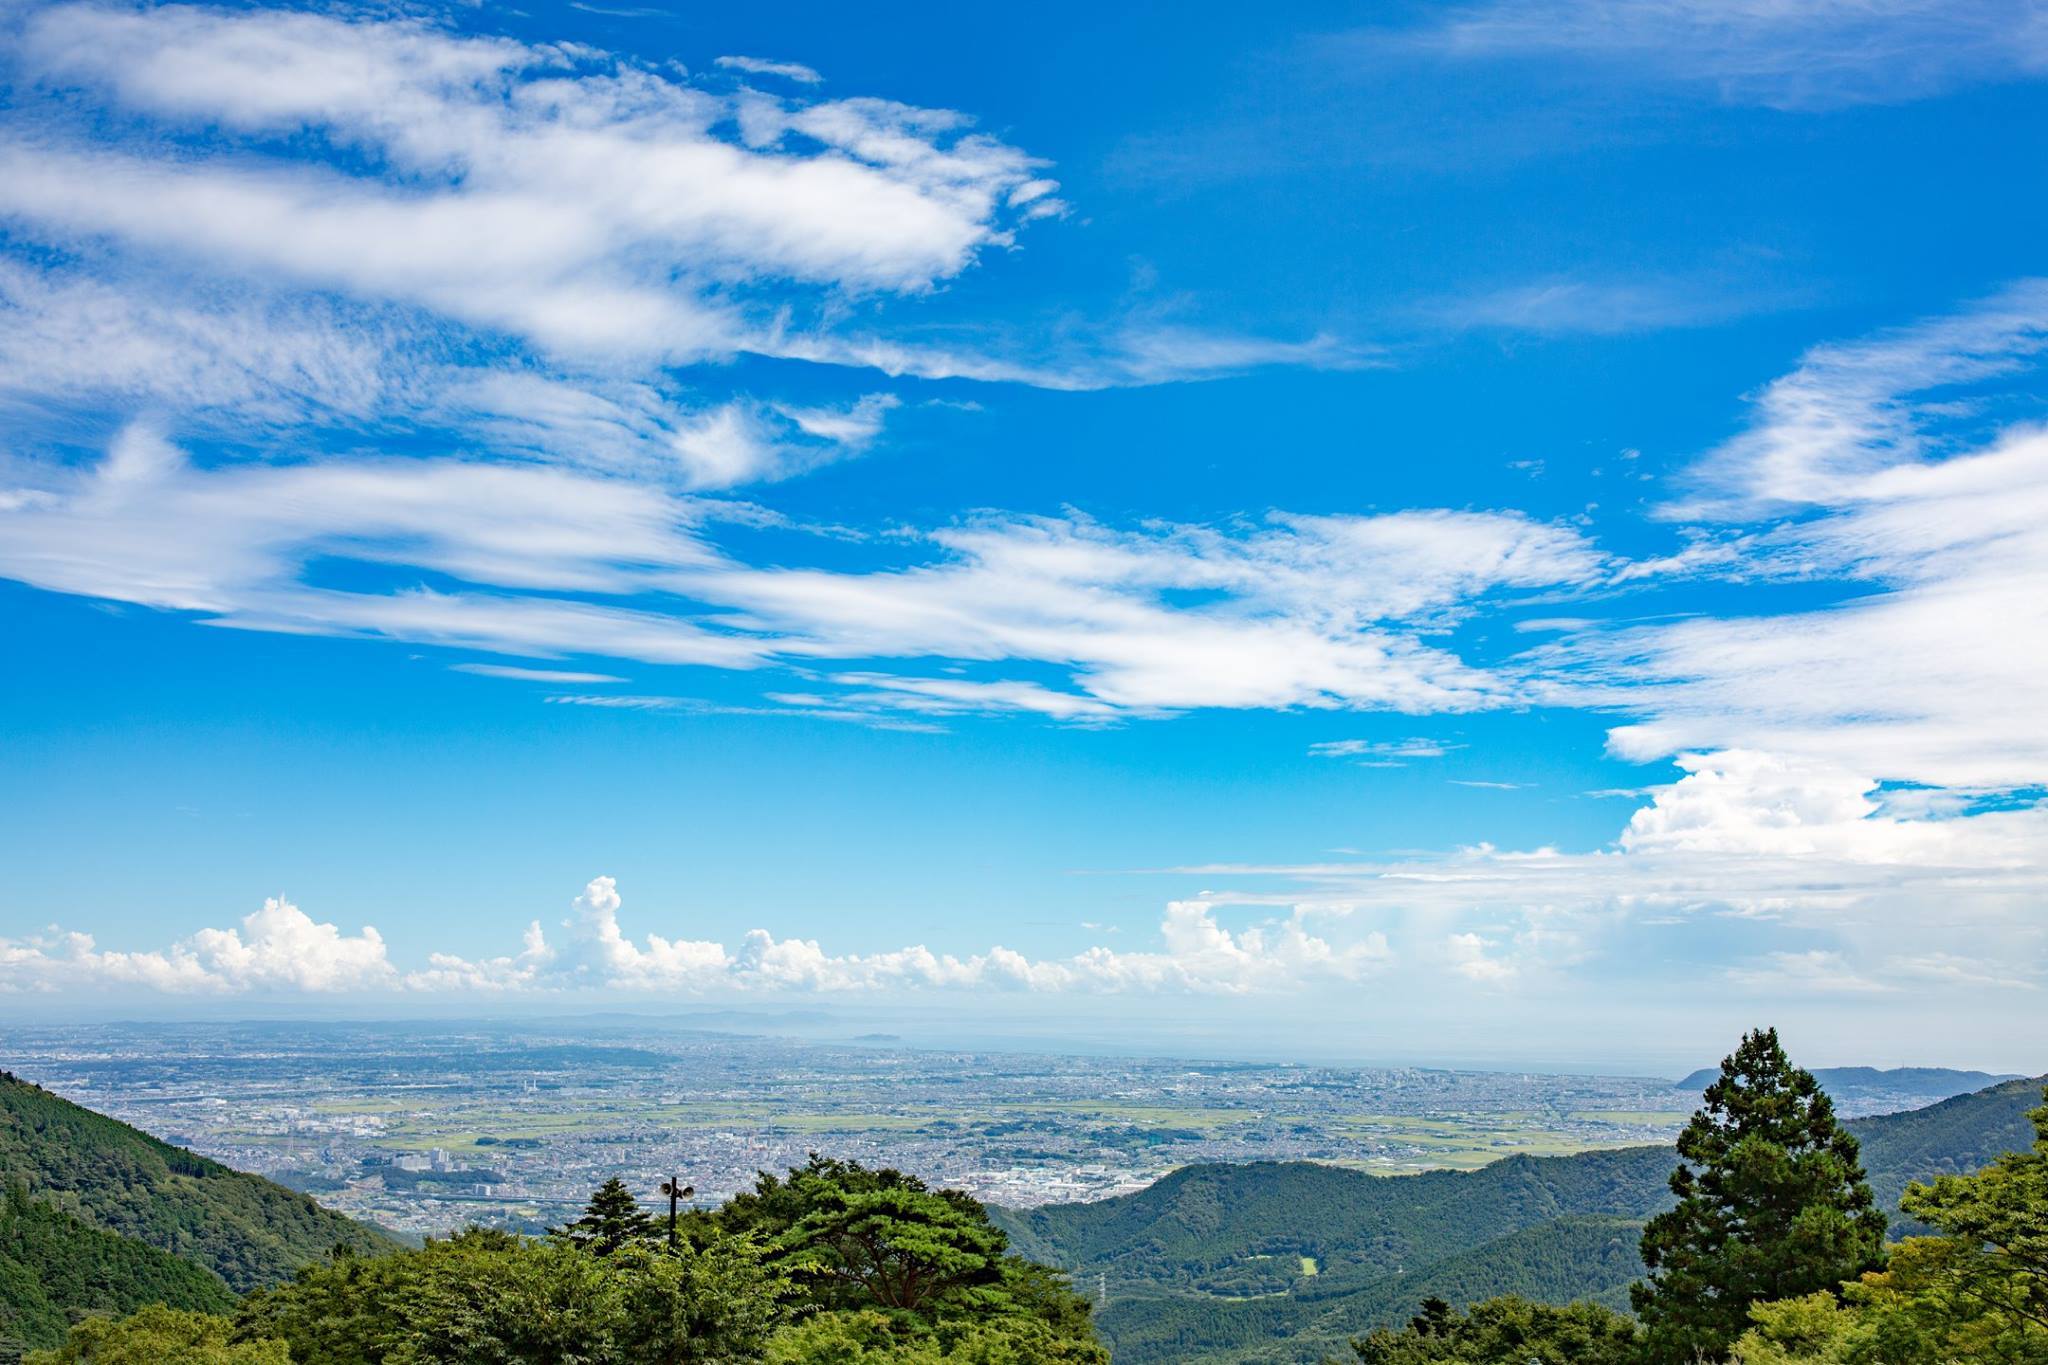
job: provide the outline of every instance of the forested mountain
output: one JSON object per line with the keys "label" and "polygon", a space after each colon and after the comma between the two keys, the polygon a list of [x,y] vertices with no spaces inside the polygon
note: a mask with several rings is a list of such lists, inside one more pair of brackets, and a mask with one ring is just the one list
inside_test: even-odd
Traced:
{"label": "forested mountain", "polygon": [[35,1202],[56,1207],[95,1227],[135,1239],[208,1268],[237,1292],[283,1281],[303,1265],[323,1258],[339,1243],[368,1252],[402,1245],[387,1233],[323,1209],[307,1197],[256,1176],[240,1173],[0,1072],[0,1188],[16,1189]]}
{"label": "forested mountain", "polygon": [[1299,1281],[1294,1292],[1233,1301],[1166,1295],[1113,1300],[1097,1326],[1113,1344],[1115,1362],[1169,1361],[1191,1365],[1290,1365],[1294,1362],[1348,1357],[1348,1342],[1364,1324],[1399,1321],[1413,1314],[1426,1297],[1466,1304],[1502,1292],[1504,1286],[1533,1299],[1554,1303],[1586,1297],[1618,1309],[1627,1308],[1627,1287],[1644,1272],[1637,1246],[1642,1224],[1628,1219],[1589,1216],[1562,1218],[1519,1230],[1416,1271],[1345,1284],[1323,1282],[1321,1276]]}
{"label": "forested mountain", "polygon": [[[1073,1271],[1084,1288],[1107,1284],[1109,1304],[1098,1320],[1119,1365],[1174,1361],[1313,1361],[1369,1326],[1404,1319],[1431,1293],[1457,1304],[1507,1292],[1551,1302],[1587,1297],[1622,1306],[1627,1283],[1640,1273],[1633,1223],[1669,1205],[1670,1148],[1643,1147],[1548,1158],[1512,1157],[1475,1171],[1386,1176],[1302,1163],[1188,1167],[1133,1195],[1096,1203],[1002,1212],[999,1218],[1020,1252]],[[1851,1122],[1878,1205],[1893,1214],[1908,1182],[1977,1167],[2005,1150],[2026,1149],[2032,1134],[2024,1113],[2040,1101],[2042,1080],[2009,1082],[1919,1110]]]}
{"label": "forested mountain", "polygon": [[1557,1157],[1510,1157],[1473,1171],[1436,1171],[1407,1176],[1382,1176],[1306,1162],[1184,1167],[1137,1194],[1091,1203],[1003,1213],[1001,1222],[1023,1254],[1075,1269],[1089,1282],[1106,1272],[1112,1289],[1179,1289],[1237,1296],[1285,1291],[1301,1277],[1301,1257],[1313,1258],[1326,1285],[1416,1269],[1517,1230],[1568,1215],[1645,1216],[1662,1205],[1673,1158],[1668,1149],[1644,1147]]}
{"label": "forested mountain", "polygon": [[0,1202],[0,1346],[48,1346],[61,1340],[74,1318],[82,1312],[126,1314],[152,1303],[219,1313],[233,1306],[234,1296],[222,1280],[206,1268],[135,1240],[94,1227],[16,1190]]}

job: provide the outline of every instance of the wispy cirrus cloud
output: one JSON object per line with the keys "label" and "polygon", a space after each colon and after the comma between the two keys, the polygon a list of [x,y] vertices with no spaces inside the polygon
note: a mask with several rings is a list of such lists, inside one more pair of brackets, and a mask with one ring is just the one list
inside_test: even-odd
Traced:
{"label": "wispy cirrus cloud", "polygon": [[878,328],[842,329],[849,301],[917,300],[1066,208],[1042,160],[973,128],[970,116],[867,96],[817,98],[815,73],[795,64],[728,56],[718,68],[792,80],[795,96],[709,83],[577,44],[529,44],[372,12],[54,4],[16,15],[9,63],[30,98],[0,132],[0,214],[19,234],[64,250],[118,255],[130,290],[171,289],[192,278],[346,297],[366,306],[407,310],[565,365],[642,371],[751,353],[910,374],[1086,388],[1206,377],[1265,364],[1354,364],[1355,352],[1324,337],[1298,341],[1104,322],[1094,342],[1054,346],[956,327],[943,345]]}
{"label": "wispy cirrus cloud", "polygon": [[2036,787],[2048,781],[2048,735],[2029,700],[2048,660],[2048,434],[2011,421],[2007,406],[2048,354],[2048,290],[2028,281],[1965,310],[1863,341],[1815,348],[1795,371],[1760,391],[1751,427],[1704,459],[1696,479],[1704,493],[1668,509],[1673,518],[1781,518],[1725,566],[1741,574],[1841,581],[1854,589],[1828,609],[1706,617],[1579,632],[1532,654],[1558,701],[1635,711],[1642,718],[1612,732],[1616,750],[1647,759],[1691,749],[1743,748],[1815,759],[1888,779],[1967,789]]}
{"label": "wispy cirrus cloud", "polygon": [[1728,102],[1788,109],[1824,109],[1927,98],[1969,84],[2038,78],[2048,71],[2048,24],[2034,5],[2000,0],[1743,0],[1494,0],[1440,9],[1422,29],[1391,39],[1461,60],[1577,59],[1630,83],[1657,81],[1697,86]]}
{"label": "wispy cirrus cloud", "polygon": [[767,75],[807,85],[820,84],[824,78],[814,69],[801,63],[735,55],[717,57],[714,64],[719,68],[737,71],[750,75]]}
{"label": "wispy cirrus cloud", "polygon": [[[773,330],[749,314],[743,290],[770,280],[884,294],[925,289],[960,272],[1050,201],[1012,214],[1011,196],[1044,179],[1031,156],[969,129],[963,115],[868,99],[799,103],[726,97],[588,50],[447,33],[419,23],[300,13],[60,6],[28,14],[16,58],[52,88],[108,101],[131,117],[243,140],[306,132],[320,144],[370,153],[389,175],[357,174],[346,157],[280,160],[234,146],[175,160],[82,135],[18,134],[0,143],[0,207],[21,229],[62,239],[96,238],[427,310],[522,338],[550,351],[687,360],[773,346]],[[738,137],[719,131],[738,117]]]}
{"label": "wispy cirrus cloud", "polygon": [[1707,326],[1781,306],[1783,301],[1753,282],[1747,286],[1735,281],[1647,276],[1636,279],[1553,277],[1482,290],[1424,305],[1416,311],[1427,323],[1461,329],[1493,329],[1540,334],[1618,335]]}
{"label": "wispy cirrus cloud", "polygon": [[1309,751],[1312,756],[1349,759],[1364,767],[1401,767],[1411,759],[1440,757],[1464,746],[1418,737],[1399,740],[1381,741],[1354,739],[1322,741],[1311,744]]}
{"label": "wispy cirrus cloud", "polygon": [[[1587,581],[1608,572],[1608,561],[1575,530],[1510,514],[1428,511],[1361,517],[1275,515],[1246,525],[1113,528],[1082,518],[983,517],[909,540],[912,562],[869,570],[752,567],[729,556],[709,538],[708,521],[723,512],[688,497],[561,468],[424,459],[332,459],[305,464],[200,466],[148,429],[131,428],[96,468],[47,472],[0,513],[0,572],[49,589],[183,611],[235,628],[385,637],[551,659],[569,654],[752,670],[772,662],[953,660],[987,669],[1056,668],[1068,675],[1062,690],[1024,676],[960,677],[860,669],[835,676],[836,707],[929,715],[1015,710],[1080,721],[1217,706],[1467,710],[1510,701],[1514,685],[1427,641],[1489,598]],[[313,581],[309,566],[346,560],[411,577],[399,590],[346,589]]]}

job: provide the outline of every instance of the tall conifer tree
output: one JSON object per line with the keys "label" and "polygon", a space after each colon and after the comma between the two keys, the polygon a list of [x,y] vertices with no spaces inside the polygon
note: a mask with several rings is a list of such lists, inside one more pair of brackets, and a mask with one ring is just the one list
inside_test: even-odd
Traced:
{"label": "tall conifer tree", "polygon": [[1641,1255],[1652,1275],[1632,1290],[1633,1304],[1646,1329],[1650,1358],[1659,1362],[1719,1361],[1748,1325],[1751,1304],[1829,1290],[1883,1264],[1886,1221],[1864,1180],[1856,1139],[1837,1124],[1831,1102],[1810,1073],[1789,1063],[1774,1029],[1750,1032],[1723,1065],[1677,1144],[1682,1161],[1670,1179],[1677,1206],[1647,1222]]}
{"label": "tall conifer tree", "polygon": [[608,1255],[632,1244],[650,1239],[655,1234],[651,1218],[639,1208],[633,1195],[622,1181],[615,1177],[605,1181],[593,1194],[582,1216],[566,1225],[561,1231],[572,1243]]}

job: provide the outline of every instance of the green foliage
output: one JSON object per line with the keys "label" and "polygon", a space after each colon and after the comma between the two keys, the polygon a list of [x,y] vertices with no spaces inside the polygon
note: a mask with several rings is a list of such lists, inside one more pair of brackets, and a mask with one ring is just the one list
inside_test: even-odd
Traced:
{"label": "green foliage", "polygon": [[204,1268],[137,1241],[94,1227],[31,1197],[17,1186],[0,1205],[0,1337],[28,1346],[52,1346],[62,1341],[73,1321],[83,1314],[127,1314],[150,1303],[220,1313],[232,1308],[235,1296],[219,1278]]}
{"label": "green foliage", "polygon": [[827,1312],[875,1310],[907,1320],[921,1329],[961,1316],[1036,1321],[1058,1338],[1092,1344],[1087,1304],[1054,1273],[1008,1252],[1006,1237],[979,1202],[958,1191],[934,1191],[913,1175],[815,1156],[783,1177],[763,1173],[753,1192],[736,1197],[710,1220],[721,1231],[763,1239],[772,1264],[790,1273],[810,1306]]}
{"label": "green foliage", "polygon": [[1884,1272],[1867,1274],[1845,1288],[1843,1304],[1824,1293],[1756,1307],[1755,1325],[1734,1347],[1740,1365],[1947,1365],[1951,1362],[2048,1363],[2048,1105],[2030,1112],[2035,1134],[2030,1152],[2006,1154],[1972,1176],[1947,1175],[1907,1191],[1906,1211],[1943,1234],[1900,1242]]}
{"label": "green foliage", "polygon": [[390,1235],[319,1208],[311,1199],[260,1178],[241,1174],[0,1072],[0,1180],[97,1227],[135,1239],[208,1267],[238,1291],[278,1282],[342,1243],[368,1252],[400,1246]]}
{"label": "green foliage", "polygon": [[28,1356],[24,1365],[292,1365],[284,1343],[276,1340],[230,1341],[231,1321],[225,1317],[155,1305],[124,1319],[90,1318],[74,1327],[60,1347]]}
{"label": "green foliage", "polygon": [[763,1176],[755,1192],[721,1211],[692,1217],[687,1241],[672,1251],[661,1245],[623,1185],[611,1180],[594,1195],[585,1216],[543,1241],[476,1229],[417,1250],[372,1258],[345,1256],[246,1300],[236,1322],[239,1339],[283,1339],[295,1365],[692,1365],[764,1360],[958,1361],[963,1365],[1106,1365],[1107,1356],[1094,1342],[1084,1305],[1054,1273],[1006,1254],[1003,1237],[964,1194],[931,1191],[909,1175],[816,1159],[785,1178]]}
{"label": "green foliage", "polygon": [[1220,1360],[1289,1362],[1348,1352],[1347,1341],[1368,1329],[1405,1322],[1432,1295],[1460,1305],[1510,1293],[1552,1304],[1585,1297],[1611,1308],[1626,1308],[1629,1286],[1643,1271],[1637,1248],[1641,1225],[1628,1220],[1578,1216],[1526,1228],[1423,1268],[1334,1289],[1306,1281],[1291,1294],[1227,1302],[1174,1296],[1119,1298],[1097,1319],[1100,1332],[1114,1345],[1119,1362]]}
{"label": "green foliage", "polygon": [[756,1360],[784,1315],[781,1279],[761,1265],[754,1248],[728,1238],[674,1257],[637,1245],[602,1254],[559,1240],[536,1241],[475,1229],[416,1251],[373,1258],[346,1257],[303,1272],[292,1284],[251,1296],[238,1317],[239,1338],[279,1337],[289,1344],[294,1365],[667,1365]]}
{"label": "green foliage", "polygon": [[1553,1308],[1510,1295],[1486,1300],[1461,1314],[1442,1299],[1429,1299],[1403,1331],[1377,1330],[1353,1343],[1356,1354],[1367,1365],[1611,1365],[1635,1365],[1636,1325],[1627,1316],[1587,1302]]}
{"label": "green foliage", "polygon": [[623,1182],[616,1177],[605,1181],[587,1203],[584,1214],[560,1230],[560,1235],[574,1245],[603,1254],[611,1254],[631,1245],[649,1240],[654,1236],[654,1226],[649,1216],[640,1210],[634,1197]]}
{"label": "green foliage", "polygon": [[1832,1293],[1821,1291],[1803,1297],[1756,1305],[1751,1309],[1754,1326],[1735,1343],[1732,1359],[1739,1365],[1847,1365],[1872,1359],[1873,1340],[1867,1324]]}
{"label": "green foliage", "polygon": [[1306,1162],[1187,1166],[1134,1195],[1091,1203],[998,1214],[1019,1253],[1072,1270],[1083,1283],[1107,1272],[1113,1290],[1243,1295],[1304,1290],[1297,1282],[1300,1257],[1315,1257],[1329,1288],[1432,1264],[1519,1230],[1574,1214],[1643,1219],[1668,1204],[1669,1149],[1646,1147],[1555,1157],[1514,1156],[1473,1171],[1435,1171],[1387,1177]]}
{"label": "green foliage", "polygon": [[958,1319],[928,1330],[906,1330],[900,1316],[869,1311],[818,1313],[779,1334],[769,1343],[766,1365],[1108,1365],[1109,1353],[1091,1340],[1065,1335],[1038,1319],[1000,1316],[987,1319]]}
{"label": "green foliage", "polygon": [[986,1222],[936,1194],[904,1188],[850,1191],[829,1184],[814,1192],[812,1209],[774,1242],[782,1263],[827,1303],[870,1303],[907,1312],[929,1311],[941,1305],[984,1306],[989,1292],[1000,1283],[1004,1236]]}
{"label": "green foliage", "polygon": [[1883,1263],[1886,1218],[1876,1209],[1860,1163],[1858,1141],[1835,1121],[1831,1102],[1810,1073],[1790,1065],[1773,1029],[1746,1034],[1678,1141],[1681,1163],[1670,1179],[1677,1206],[1649,1220],[1640,1249],[1651,1279],[1631,1293],[1655,1360],[1720,1360],[1748,1327],[1750,1305],[1829,1289]]}
{"label": "green foliage", "polygon": [[[1889,1212],[1897,1210],[1908,1184],[1951,1174],[1965,1174],[1979,1170],[2008,1152],[2027,1150],[2035,1139],[2029,1112],[2042,1093],[2042,1079],[2006,1082],[1921,1109],[1855,1120],[1848,1125],[1861,1142],[1870,1183],[1879,1207]],[[1926,1229],[1903,1220],[1894,1220],[1893,1235]]]}
{"label": "green foliage", "polygon": [[1929,1185],[1915,1184],[1906,1194],[1903,1207],[1909,1215],[1942,1231],[1954,1246],[1953,1255],[1941,1274],[1961,1293],[1993,1310],[2048,1329],[2048,1104],[2029,1112],[2035,1135],[2030,1152],[2006,1154],[1972,1177],[1942,1176]]}

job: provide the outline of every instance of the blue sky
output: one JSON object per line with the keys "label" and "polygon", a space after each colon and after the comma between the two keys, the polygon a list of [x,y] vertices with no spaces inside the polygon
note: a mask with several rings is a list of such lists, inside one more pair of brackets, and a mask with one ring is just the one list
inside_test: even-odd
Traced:
{"label": "blue sky", "polygon": [[1335,1032],[1357,1056],[1694,1059],[1749,1022],[1777,1021],[1821,1059],[2039,1065],[2048,847],[2048,438],[2042,437],[2047,31],[2028,5],[1501,1],[1458,7],[1184,7],[1172,23],[1089,5],[1014,16],[814,6],[323,9],[14,5],[0,14],[0,594],[10,665],[0,677],[0,1007],[25,1012],[446,1012],[786,1002],[984,1012],[1134,1036],[1186,1019],[1274,1042]]}

